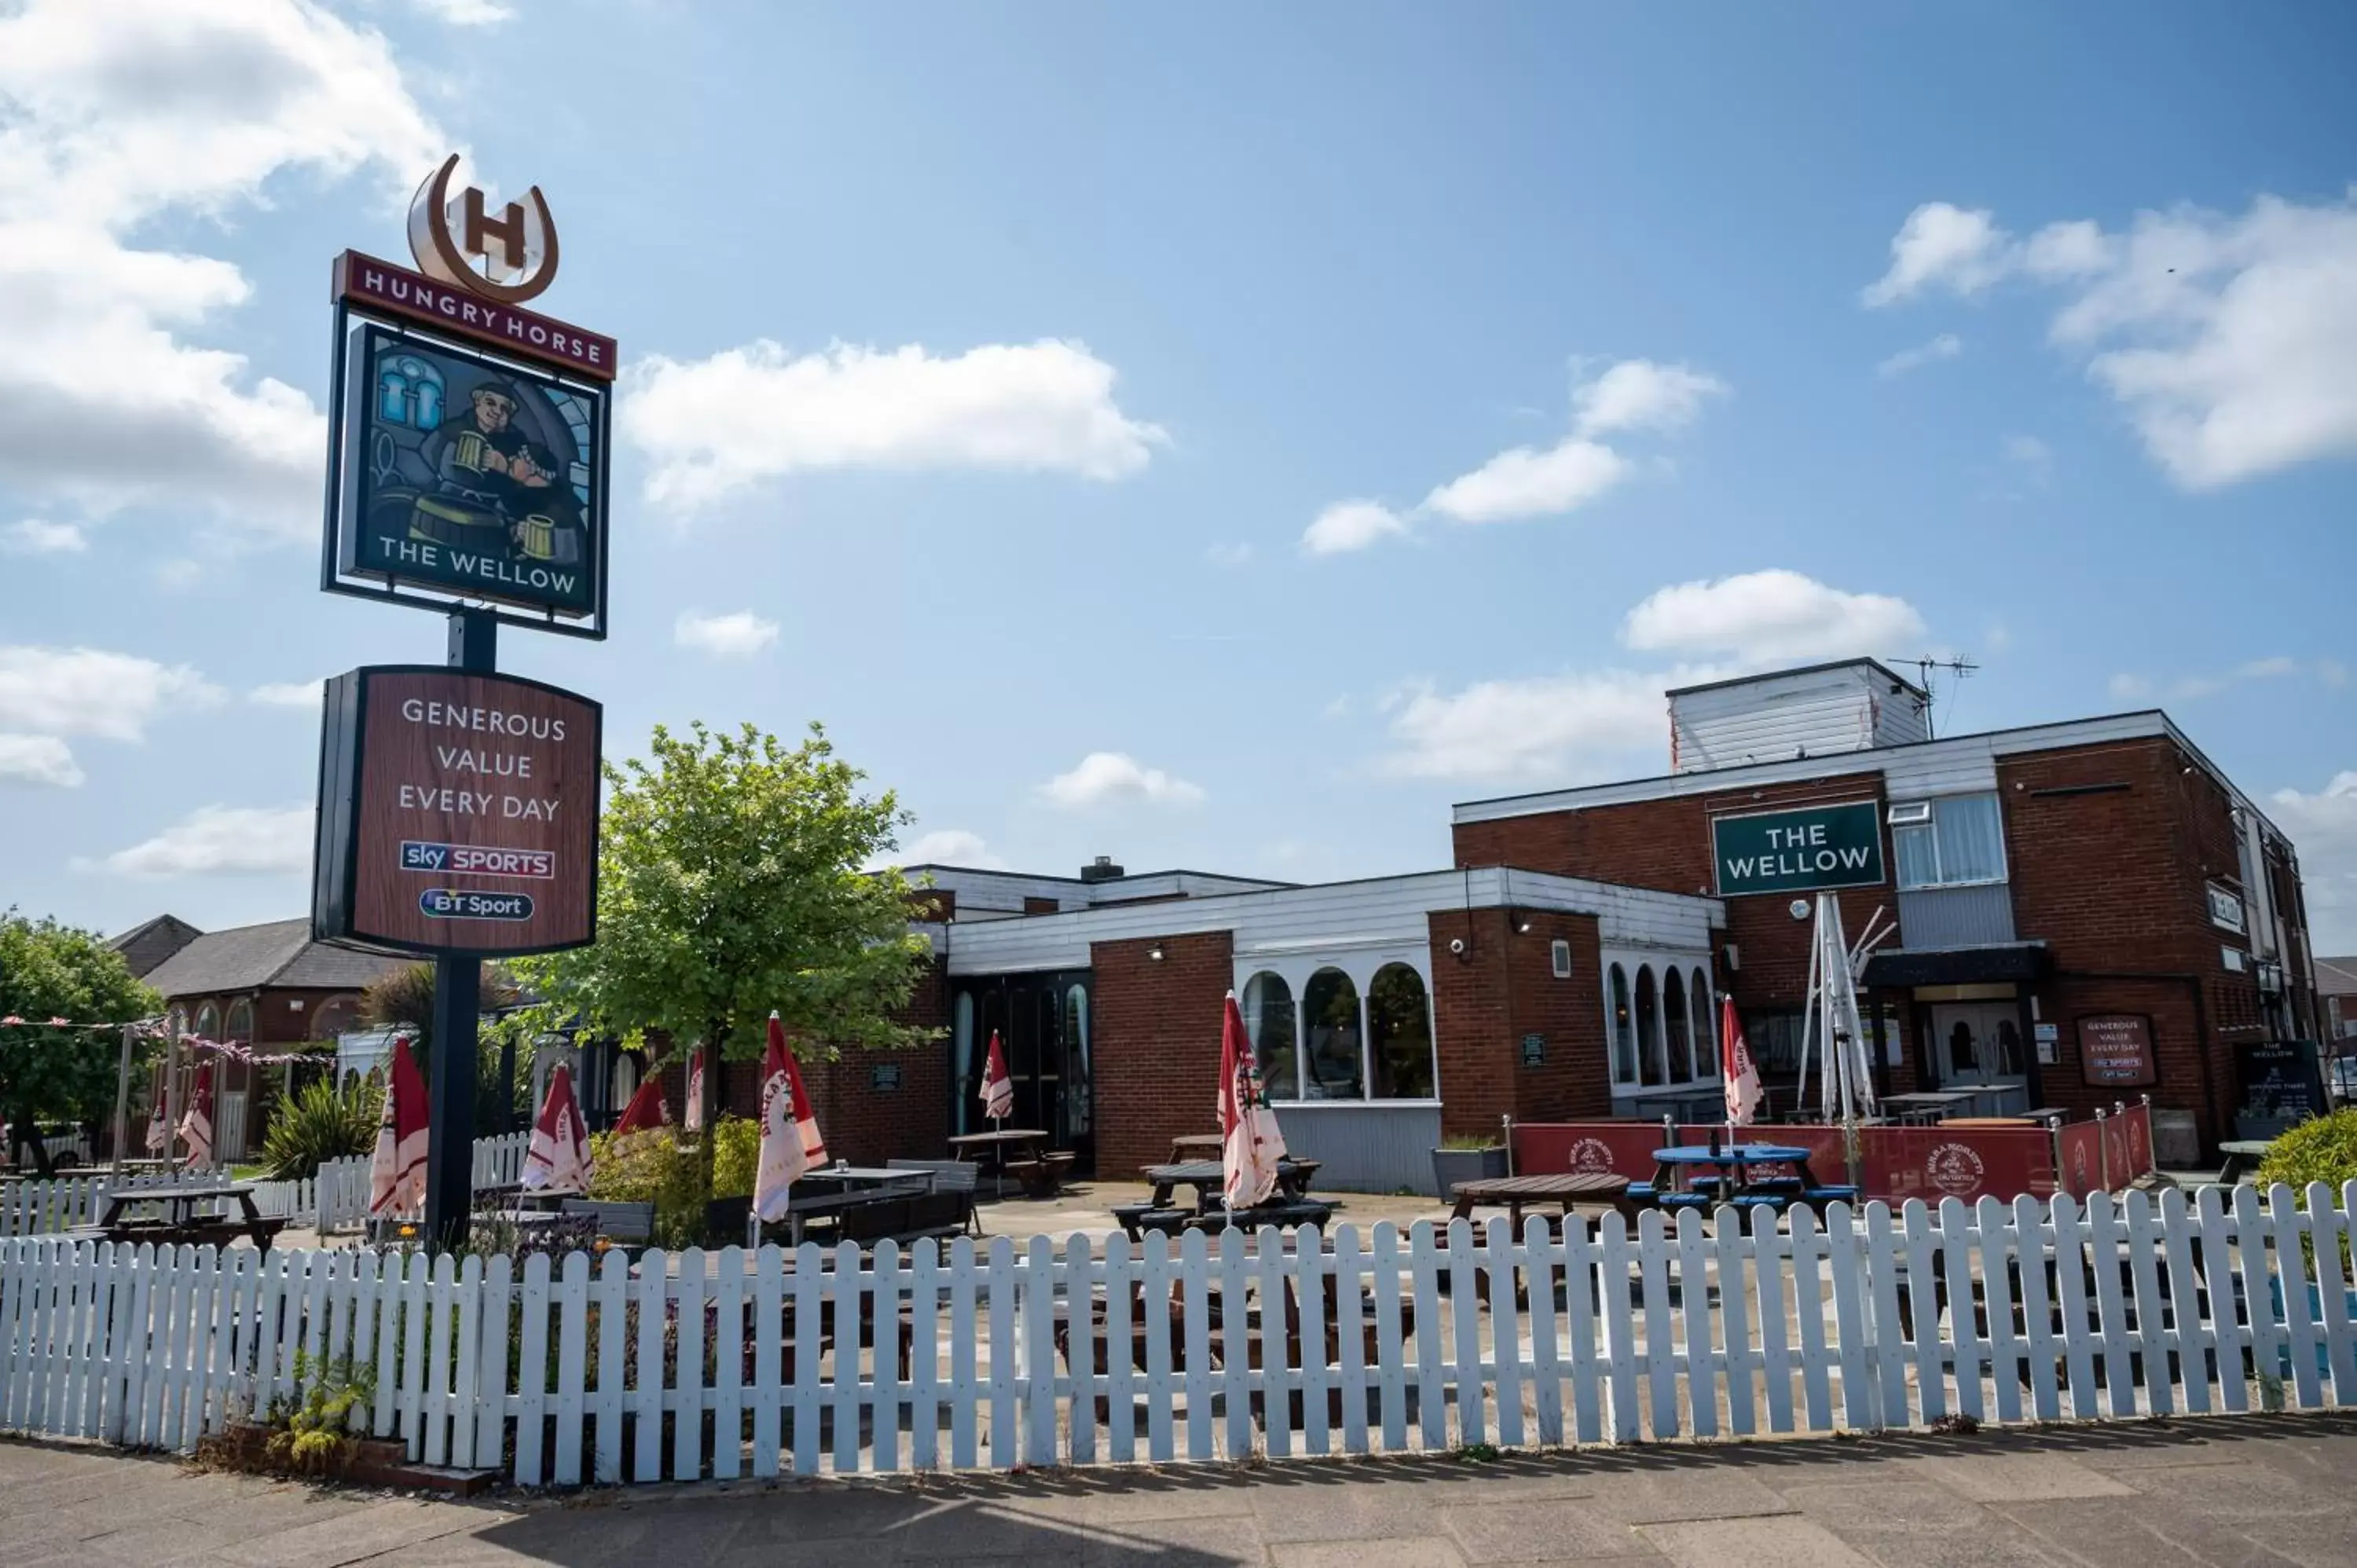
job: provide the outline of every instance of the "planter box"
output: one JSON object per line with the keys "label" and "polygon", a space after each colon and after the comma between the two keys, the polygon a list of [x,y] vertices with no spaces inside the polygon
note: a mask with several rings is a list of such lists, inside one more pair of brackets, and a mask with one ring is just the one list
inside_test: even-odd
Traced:
{"label": "planter box", "polygon": [[200,1441],[198,1450],[199,1460],[239,1471],[371,1487],[427,1490],[461,1498],[476,1496],[499,1483],[501,1472],[491,1469],[462,1469],[414,1464],[408,1460],[404,1441],[360,1437],[349,1439],[335,1460],[317,1469],[297,1468],[269,1452],[270,1428],[242,1423]]}
{"label": "planter box", "polygon": [[1455,1186],[1462,1182],[1504,1176],[1507,1173],[1507,1150],[1502,1146],[1491,1146],[1475,1149],[1452,1149],[1436,1148],[1432,1150],[1433,1169],[1438,1195],[1445,1202],[1452,1198]]}

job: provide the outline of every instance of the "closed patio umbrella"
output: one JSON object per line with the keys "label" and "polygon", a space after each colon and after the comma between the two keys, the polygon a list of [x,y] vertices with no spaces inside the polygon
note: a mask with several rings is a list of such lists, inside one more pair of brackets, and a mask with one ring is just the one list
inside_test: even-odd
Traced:
{"label": "closed patio umbrella", "polygon": [[668,1124],[671,1120],[667,1101],[662,1092],[659,1072],[650,1071],[632,1096],[613,1131],[618,1134],[652,1131]]}
{"label": "closed patio umbrella", "polygon": [[214,1101],[213,1080],[218,1069],[215,1064],[209,1064],[198,1071],[190,1105],[183,1116],[177,1131],[188,1148],[188,1162],[191,1166],[208,1166],[212,1163],[214,1138]]}
{"label": "closed patio umbrella", "polygon": [[1265,1203],[1276,1187],[1279,1163],[1286,1153],[1284,1137],[1262,1087],[1256,1063],[1232,991],[1228,993],[1224,1007],[1222,1070],[1219,1105],[1222,1140],[1223,1195],[1230,1212]]}
{"label": "closed patio umbrella", "polygon": [[372,1218],[419,1212],[424,1205],[428,1143],[427,1090],[404,1036],[395,1038],[386,1081],[378,1137],[371,1163],[369,1210]]}
{"label": "closed patio umbrella", "polygon": [[573,1088],[569,1066],[560,1063],[554,1071],[528,1147],[521,1179],[524,1188],[555,1194],[584,1194],[592,1164],[586,1132]]}
{"label": "closed patio umbrella", "polygon": [[994,1122],[1001,1122],[1012,1114],[1014,1107],[1014,1091],[997,1032],[994,1030],[989,1038],[985,1074],[980,1091],[985,1115]]}
{"label": "closed patio umbrella", "polygon": [[787,1045],[780,1016],[774,1011],[770,1018],[760,1103],[761,1129],[754,1200],[754,1214],[766,1223],[785,1218],[792,1181],[824,1162],[827,1154],[795,1058]]}

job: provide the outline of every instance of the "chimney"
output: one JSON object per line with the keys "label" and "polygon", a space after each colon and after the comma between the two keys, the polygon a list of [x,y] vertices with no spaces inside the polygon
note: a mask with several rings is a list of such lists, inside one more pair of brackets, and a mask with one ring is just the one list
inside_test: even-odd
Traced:
{"label": "chimney", "polygon": [[1121,878],[1125,875],[1125,868],[1112,860],[1110,856],[1099,854],[1092,864],[1082,866],[1080,876],[1083,884],[1092,884]]}

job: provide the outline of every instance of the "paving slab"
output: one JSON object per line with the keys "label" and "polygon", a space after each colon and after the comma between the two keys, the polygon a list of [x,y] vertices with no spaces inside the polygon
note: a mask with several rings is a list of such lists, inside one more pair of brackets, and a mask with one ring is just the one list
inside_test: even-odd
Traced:
{"label": "paving slab", "polygon": [[1604,1518],[1572,1499],[1544,1499],[1525,1502],[1490,1502],[1442,1509],[1438,1517],[1469,1563],[1489,1564],[1510,1563],[1571,1563],[1652,1555],[1652,1549],[1629,1525]]}
{"label": "paving slab", "polygon": [[1705,1520],[1639,1526],[1638,1533],[1676,1568],[1727,1568],[1730,1563],[1747,1568],[1875,1568],[1875,1563],[1821,1525],[1803,1517]]}
{"label": "paving slab", "polygon": [[1909,1460],[1909,1467],[1963,1498],[1980,1503],[2073,1499],[2134,1496],[2133,1488],[2057,1453],[1996,1453]]}

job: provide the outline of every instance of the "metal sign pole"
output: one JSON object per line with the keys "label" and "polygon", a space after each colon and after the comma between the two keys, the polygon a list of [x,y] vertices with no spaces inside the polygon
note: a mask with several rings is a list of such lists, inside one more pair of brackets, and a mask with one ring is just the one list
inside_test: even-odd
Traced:
{"label": "metal sign pole", "polygon": [[[471,951],[445,951],[437,957],[432,1011],[433,1070],[429,1087],[429,1120],[425,1227],[430,1246],[438,1251],[453,1250],[466,1242],[473,1200],[472,1170],[481,954]],[[492,611],[461,608],[449,616],[448,662],[452,668],[478,673],[495,672],[497,621]]]}

